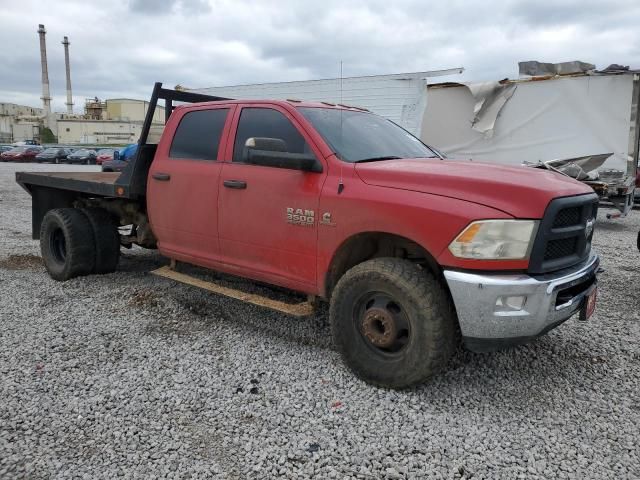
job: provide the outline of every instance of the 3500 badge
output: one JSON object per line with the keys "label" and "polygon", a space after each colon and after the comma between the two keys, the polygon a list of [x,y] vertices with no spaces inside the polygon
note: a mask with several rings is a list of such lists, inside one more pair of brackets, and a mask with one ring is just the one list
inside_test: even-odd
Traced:
{"label": "3500 badge", "polygon": [[295,209],[291,207],[286,207],[287,217],[287,222],[295,225],[310,226],[314,225],[315,221],[315,214],[313,210]]}

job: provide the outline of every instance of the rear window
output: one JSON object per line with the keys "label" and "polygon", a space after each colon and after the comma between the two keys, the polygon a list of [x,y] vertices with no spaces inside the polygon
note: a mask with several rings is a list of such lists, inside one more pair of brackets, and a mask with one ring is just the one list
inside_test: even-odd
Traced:
{"label": "rear window", "polygon": [[217,160],[220,139],[225,122],[229,109],[213,109],[211,110],[198,110],[186,113],[181,120],[173,138],[169,154],[170,158],[204,160]]}

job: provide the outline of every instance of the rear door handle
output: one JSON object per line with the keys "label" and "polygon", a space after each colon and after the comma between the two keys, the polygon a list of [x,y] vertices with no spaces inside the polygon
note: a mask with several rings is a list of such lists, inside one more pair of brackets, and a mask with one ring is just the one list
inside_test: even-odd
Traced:
{"label": "rear door handle", "polygon": [[225,180],[223,183],[224,186],[228,188],[239,189],[246,189],[248,184],[244,181],[240,180]]}
{"label": "rear door handle", "polygon": [[169,181],[171,177],[170,174],[158,172],[159,173],[154,173],[152,174],[152,178],[153,178],[160,181]]}

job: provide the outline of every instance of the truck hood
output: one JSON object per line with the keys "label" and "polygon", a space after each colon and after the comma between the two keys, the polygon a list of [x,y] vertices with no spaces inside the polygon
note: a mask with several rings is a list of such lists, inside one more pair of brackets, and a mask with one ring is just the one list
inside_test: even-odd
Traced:
{"label": "truck hood", "polygon": [[472,202],[500,210],[517,218],[541,218],[547,205],[553,198],[593,193],[591,188],[569,177],[549,171],[522,166],[511,166],[462,160],[422,159],[402,159],[354,164],[358,175],[366,184],[420,192],[449,197]]}

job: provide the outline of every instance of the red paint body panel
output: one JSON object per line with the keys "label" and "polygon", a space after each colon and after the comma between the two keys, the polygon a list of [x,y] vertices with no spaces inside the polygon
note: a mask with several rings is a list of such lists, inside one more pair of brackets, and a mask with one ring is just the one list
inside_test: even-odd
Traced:
{"label": "red paint body panel", "polygon": [[[446,247],[472,221],[482,219],[519,218],[540,219],[552,198],[588,193],[591,189],[576,181],[551,172],[470,162],[429,159],[394,160],[357,164],[341,162],[306,119],[296,110],[295,106],[318,106],[329,108],[325,105],[279,101],[224,101],[176,107],[168,122],[149,172],[147,206],[152,228],[158,238],[160,252],[172,258],[313,294],[325,295],[326,276],[336,252],[352,236],[367,232],[385,232],[405,237],[424,247],[442,266],[465,269],[494,270],[525,270],[528,266],[528,261],[486,261],[458,259],[452,256]],[[304,137],[323,167],[322,173],[307,172],[231,162],[237,125],[243,107],[273,108],[284,114]],[[230,112],[222,135],[217,162],[169,159],[168,151],[179,120],[189,110],[229,107]],[[315,219],[312,225],[304,226],[287,223],[287,208],[313,210]],[[246,181],[246,189],[232,189],[224,186],[224,180]],[[168,173],[172,178],[164,183],[153,178],[154,173]],[[330,222],[321,222],[324,213],[330,213]],[[345,189],[337,193],[341,181]]]}
{"label": "red paint body panel", "polygon": [[[315,288],[318,225],[301,226],[287,223],[286,208],[296,208],[317,212],[320,195],[326,175],[292,170],[231,162],[236,129],[242,111],[239,107],[229,137],[227,160],[222,167],[218,208],[221,261],[228,264],[278,277],[281,281],[303,283],[309,288]],[[276,104],[248,103],[242,107],[261,107],[268,108],[281,112],[300,131],[318,159],[326,166],[324,159],[315,144],[315,139],[309,136],[289,109]],[[225,180],[241,180],[247,183],[246,189],[240,190],[225,188],[223,184]]]}
{"label": "red paint body panel", "polygon": [[[218,187],[222,163],[225,153],[226,137],[232,121],[234,108],[230,108],[222,135],[221,147],[218,152],[218,162],[209,161],[169,158],[169,151],[173,135],[183,115],[197,108],[176,110],[164,129],[172,134],[162,136],[149,172],[147,183],[147,208],[152,228],[158,239],[158,249],[168,256],[172,256],[177,252],[199,259],[217,260],[219,255],[218,224]],[[154,174],[168,174],[171,178],[167,181],[154,180]]]}
{"label": "red paint body panel", "polygon": [[506,166],[479,162],[432,159],[406,159],[381,162],[358,164],[355,171],[368,184],[421,192],[461,199],[480,204],[504,211],[517,218],[540,219],[552,198],[590,193],[593,189],[569,177],[545,170],[522,166]]}

